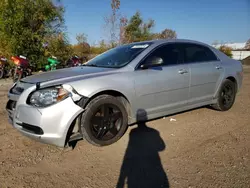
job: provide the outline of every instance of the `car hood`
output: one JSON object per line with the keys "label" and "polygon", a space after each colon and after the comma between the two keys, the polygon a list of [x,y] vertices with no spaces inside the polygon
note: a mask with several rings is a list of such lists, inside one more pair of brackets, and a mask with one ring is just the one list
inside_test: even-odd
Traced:
{"label": "car hood", "polygon": [[77,67],[60,69],[34,75],[26,77],[21,80],[23,82],[31,83],[46,82],[54,80],[64,80],[71,81],[69,80],[74,79],[78,78],[80,79],[82,78],[91,76],[92,77],[94,75],[98,76],[99,75],[105,75],[109,72],[116,69],[112,68],[108,68],[94,67],[87,67],[83,66],[81,67]]}

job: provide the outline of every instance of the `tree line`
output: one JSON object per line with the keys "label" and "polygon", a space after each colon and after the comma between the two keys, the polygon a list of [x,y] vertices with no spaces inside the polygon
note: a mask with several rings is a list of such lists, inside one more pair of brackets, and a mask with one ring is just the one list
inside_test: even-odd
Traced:
{"label": "tree line", "polygon": [[[139,11],[136,11],[134,15],[129,18],[120,12],[120,8],[121,4],[120,0],[110,0],[110,15],[104,16],[104,30],[107,35],[105,36],[106,40],[101,40],[98,45],[90,45],[87,41],[87,34],[81,33],[76,35],[77,44],[70,44],[66,31],[64,16],[65,9],[60,0],[0,0],[0,55],[9,58],[14,55],[24,55],[39,68],[43,66],[47,63],[47,58],[53,56],[57,57],[60,62],[64,62],[73,55],[76,55],[80,57],[85,56],[92,57],[116,46],[128,43],[156,39],[172,39],[177,38],[177,34],[174,30],[167,28],[158,33],[154,33],[153,29],[156,23],[155,20],[151,19],[145,21]],[[223,46],[219,49],[230,56],[232,56],[231,51],[228,47]],[[250,50],[250,39],[247,43],[246,48]]]}
{"label": "tree line", "polygon": [[0,0],[0,55],[9,58],[16,55],[21,55],[25,56],[38,67],[44,66],[47,62],[47,58],[53,56],[57,57],[60,62],[64,62],[73,55],[81,56],[89,56],[99,54],[118,45],[134,42],[155,39],[162,39],[177,38],[177,35],[175,31],[167,28],[158,33],[153,33],[152,30],[155,25],[155,21],[151,19],[145,22],[138,10],[132,17],[128,18],[120,13],[121,0],[111,0],[110,3],[111,11],[110,15],[104,17],[104,28],[107,34],[106,40],[101,40],[98,45],[89,45],[86,34],[82,33],[76,35],[77,44],[74,45],[70,44],[66,31],[64,16],[65,9],[60,0]]}

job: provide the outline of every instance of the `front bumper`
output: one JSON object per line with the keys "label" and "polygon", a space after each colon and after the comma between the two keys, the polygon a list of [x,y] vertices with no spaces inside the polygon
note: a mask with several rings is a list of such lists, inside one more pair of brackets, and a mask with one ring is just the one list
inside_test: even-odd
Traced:
{"label": "front bumper", "polygon": [[26,104],[26,100],[30,92],[26,89],[20,96],[20,97],[9,92],[8,96],[9,98],[6,108],[8,112],[10,124],[24,135],[28,137],[36,140],[43,143],[55,145],[61,147],[65,146],[66,137],[70,126],[75,119],[83,112],[82,108],[75,104],[71,97],[69,97],[62,101],[58,103],[48,107],[44,108],[39,108],[31,106]]}

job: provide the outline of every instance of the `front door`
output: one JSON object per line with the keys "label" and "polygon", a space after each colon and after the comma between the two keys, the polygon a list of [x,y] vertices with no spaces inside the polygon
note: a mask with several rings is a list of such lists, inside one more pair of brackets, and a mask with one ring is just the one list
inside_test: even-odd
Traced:
{"label": "front door", "polygon": [[145,69],[141,68],[135,71],[135,89],[138,101],[139,107],[144,109],[148,114],[157,114],[186,106],[189,94],[189,90],[190,72],[188,64],[182,64],[183,59],[182,52],[179,47],[179,44],[167,44],[159,47],[150,54],[140,65],[151,65]]}

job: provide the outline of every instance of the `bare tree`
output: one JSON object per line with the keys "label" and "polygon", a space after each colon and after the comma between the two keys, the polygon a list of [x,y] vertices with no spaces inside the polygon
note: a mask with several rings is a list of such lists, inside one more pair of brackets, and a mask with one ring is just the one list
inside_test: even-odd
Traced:
{"label": "bare tree", "polygon": [[120,0],[111,0],[111,7],[112,11],[111,15],[104,17],[106,31],[107,29],[109,34],[109,39],[112,47],[113,47],[118,43],[119,39],[118,34],[119,36],[119,28],[120,14],[119,16],[118,12],[120,8]]}
{"label": "bare tree", "polygon": [[119,38],[119,44],[123,44],[127,42],[126,39],[125,33],[125,29],[128,23],[128,19],[125,17],[121,17],[120,20],[120,26],[119,31],[120,29]]}
{"label": "bare tree", "polygon": [[83,33],[79,34],[77,34],[76,37],[76,39],[79,45],[80,44],[86,42],[87,42],[87,35],[86,35]]}
{"label": "bare tree", "polygon": [[87,42],[87,35],[86,35],[83,33],[79,34],[76,35],[77,44],[75,45],[73,45],[73,49],[74,53],[81,57],[86,56],[90,53],[90,46]]}

